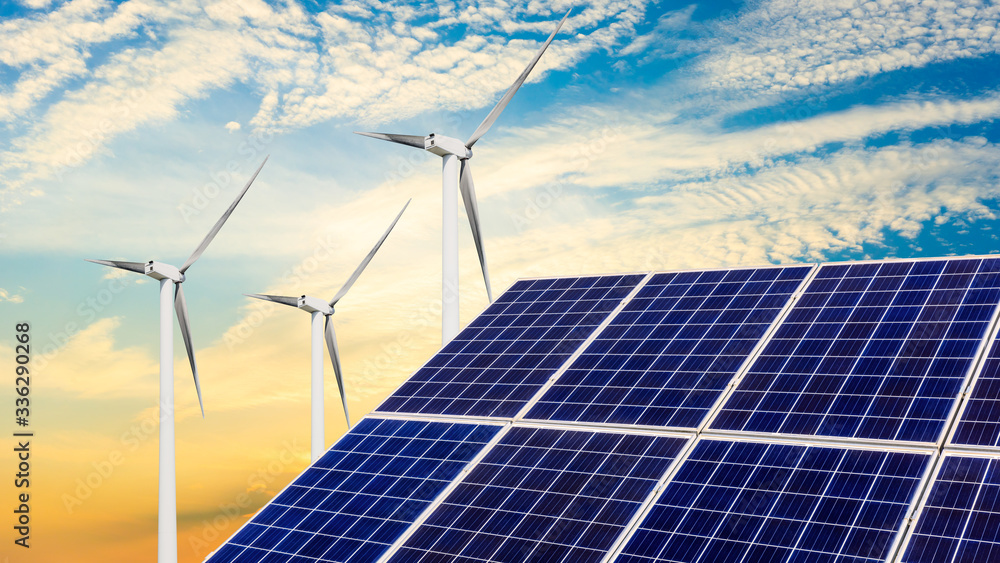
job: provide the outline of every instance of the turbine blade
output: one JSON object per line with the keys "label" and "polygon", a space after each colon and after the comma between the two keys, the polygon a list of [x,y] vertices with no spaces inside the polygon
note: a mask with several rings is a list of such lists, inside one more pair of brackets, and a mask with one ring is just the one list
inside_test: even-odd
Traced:
{"label": "turbine blade", "polygon": [[382,236],[351,276],[330,302],[331,307],[335,306],[338,301],[343,297],[355,282],[372,259],[375,254],[386,239],[389,234],[398,221],[401,216],[412,200],[408,200],[402,209]]}
{"label": "turbine blade", "polygon": [[493,302],[486,258],[485,256],[478,207],[471,170],[470,160],[461,160],[460,179],[460,188],[476,246],[483,274],[489,302]]}
{"label": "turbine blade", "polygon": [[420,136],[395,134],[391,134],[370,132],[356,132],[354,133],[361,135],[405,145],[421,149],[425,149],[425,136]]}
{"label": "turbine blade", "polygon": [[298,299],[293,297],[278,296],[262,294],[244,294],[245,296],[286,305],[297,308],[298,304]]}
{"label": "turbine blade", "polygon": [[525,69],[483,121],[478,127],[466,143],[466,147],[471,148],[491,127],[501,113],[524,82],[538,61],[570,14],[570,11],[568,11]]}
{"label": "turbine blade", "polygon": [[228,219],[251,185],[270,156],[264,158],[264,160],[248,181],[240,193],[222,216],[179,270],[182,274],[199,258],[221,229],[224,224]]}
{"label": "turbine blade", "polygon": [[107,266],[142,274],[145,274],[145,264],[140,262],[115,261],[109,260],[103,260],[85,259],[86,261]]}
{"label": "turbine blade", "polygon": [[338,347],[334,328],[331,317],[328,314],[325,318],[325,338],[330,355],[343,405],[345,415],[349,429],[351,425],[342,374]]}
{"label": "turbine blade", "polygon": [[200,388],[200,384],[195,359],[187,308],[181,283],[175,283],[175,294],[174,305],[192,372],[201,411],[204,419],[204,410]]}

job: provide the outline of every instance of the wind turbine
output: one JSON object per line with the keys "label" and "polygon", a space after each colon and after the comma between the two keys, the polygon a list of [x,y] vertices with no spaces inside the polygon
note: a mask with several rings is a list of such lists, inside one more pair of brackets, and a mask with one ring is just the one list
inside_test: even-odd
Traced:
{"label": "wind turbine", "polygon": [[311,461],[317,460],[325,451],[324,422],[325,418],[324,405],[323,360],[322,342],[325,336],[349,429],[351,426],[341,368],[338,347],[332,317],[336,305],[345,295],[361,274],[385,240],[409,204],[409,199],[392,223],[354,272],[329,303],[321,299],[304,295],[297,298],[293,297],[258,294],[245,294],[246,296],[273,302],[301,309],[311,314]]}
{"label": "wind turbine", "polygon": [[[456,192],[459,184],[481,265],[489,301],[493,302],[486,258],[484,252],[478,208],[469,160],[472,156],[472,147],[491,127],[525,80],[568,17],[568,11],[524,70],[466,142],[433,133],[425,137],[420,136],[365,132],[354,133],[425,150],[442,158],[443,225],[442,236],[442,343],[447,345],[459,332],[458,272],[457,197]],[[456,177],[460,178],[456,184]]]}
{"label": "wind turbine", "polygon": [[[199,258],[218,233],[267,161],[267,156],[230,206],[182,266],[178,268],[162,262],[150,261],[145,263],[107,260],[86,260],[99,264],[146,275],[160,281],[159,298],[160,332],[160,399],[158,515],[158,563],[177,563],[176,470],[175,447],[173,359],[173,336],[171,302],[176,313],[190,364],[203,418],[204,411],[191,336],[187,307],[181,284],[187,279],[185,273]],[[171,284],[174,290],[171,297]]]}

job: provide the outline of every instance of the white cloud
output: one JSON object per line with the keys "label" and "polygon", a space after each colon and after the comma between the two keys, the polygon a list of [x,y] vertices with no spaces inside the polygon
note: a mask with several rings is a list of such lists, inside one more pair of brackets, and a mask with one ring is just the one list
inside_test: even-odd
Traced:
{"label": "white cloud", "polygon": [[[131,38],[138,28],[150,22],[165,24],[175,23],[185,16],[192,16],[192,1],[175,2],[169,8],[163,3],[152,0],[134,0],[118,5],[107,0],[71,0],[50,12],[17,19],[10,19],[0,23],[0,63],[21,71],[18,79],[11,89],[0,90],[0,121],[13,122],[26,116],[38,102],[73,78],[85,77],[88,73],[87,63],[93,48],[113,41]],[[48,2],[38,2],[37,8],[47,7]]]}
{"label": "white cloud", "polygon": [[676,56],[688,50],[689,41],[680,41],[691,33],[692,28],[702,29],[702,25],[692,21],[692,16],[698,6],[692,4],[683,9],[666,12],[660,15],[654,28],[650,31],[636,37],[625,47],[616,53],[620,56],[643,54],[642,60],[646,61],[656,58],[667,58]]}
{"label": "white cloud", "polygon": [[240,130],[242,125],[235,121],[231,121],[225,124],[225,129],[231,133]]}
{"label": "white cloud", "polygon": [[[394,17],[371,17],[365,9],[354,15],[349,6],[313,16],[305,14],[296,2],[271,7],[263,1],[199,0],[165,3],[148,0],[133,0],[116,5],[106,0],[74,0],[50,14],[7,21],[0,26],[0,62],[23,71],[9,90],[0,94],[0,119],[15,121],[18,134],[0,154],[0,176],[6,187],[5,208],[21,202],[26,186],[79,165],[106,151],[107,143],[122,134],[176,118],[187,104],[240,81],[256,87],[261,96],[259,109],[249,122],[255,129],[290,130],[333,119],[359,120],[370,123],[401,119],[427,111],[477,108],[488,104],[513,81],[566,6],[557,3],[548,8],[533,3],[512,10],[482,5],[429,24],[410,24],[412,18],[433,9],[378,5]],[[560,39],[554,43],[531,77],[537,81],[551,68],[565,68],[594,50],[608,47],[627,34],[643,12],[643,2],[598,1],[570,18]],[[468,24],[490,30],[447,45],[437,39],[446,26]],[[89,51],[96,45],[124,39],[102,63],[88,67]],[[34,105],[72,78],[83,80],[44,109]],[[507,37],[514,32],[530,32],[534,38]],[[29,120],[28,111],[39,114]]]}
{"label": "white cloud", "polygon": [[17,294],[12,293],[4,288],[0,288],[0,303],[4,302],[17,303],[22,303],[24,300],[22,296]]}
{"label": "white cloud", "polygon": [[152,399],[155,406],[158,381],[158,360],[150,356],[146,349],[138,347],[122,347],[117,344],[114,334],[121,324],[121,318],[113,317],[98,320],[73,335],[66,344],[53,353],[48,355],[40,385],[46,388],[69,392],[74,396],[89,398],[100,397],[108,398],[144,396]]}
{"label": "white cloud", "polygon": [[[808,118],[739,131],[720,131],[713,118],[705,120],[683,120],[667,107],[646,111],[603,107],[575,108],[571,116],[530,128],[521,128],[514,134],[492,139],[488,152],[475,157],[477,186],[482,198],[506,191],[529,189],[570,179],[574,184],[596,188],[627,187],[650,191],[666,190],[679,183],[706,178],[723,179],[782,160],[810,153],[831,143],[863,144],[866,139],[889,132],[912,131],[928,127],[974,123],[1000,117],[1000,94],[976,99],[960,100],[944,98],[919,102],[906,101],[873,106],[861,106]],[[492,160],[487,154],[512,155],[517,157]]]}
{"label": "white cloud", "polygon": [[861,252],[864,243],[879,243],[887,231],[914,239],[929,221],[945,223],[957,220],[996,219],[992,210],[984,203],[1000,197],[996,171],[1000,161],[1000,147],[971,139],[967,141],[937,141],[926,145],[847,150],[822,158],[808,157],[767,166],[750,174],[717,181],[684,183],[666,194],[638,199],[633,215],[658,224],[664,230],[690,233],[691,247],[684,250],[695,264],[699,253],[718,254],[720,249],[733,249],[735,240],[738,247],[763,251],[768,262],[792,262],[804,256],[820,261],[831,252]]}
{"label": "white cloud", "polygon": [[[555,185],[567,193],[586,188],[593,201],[578,212],[603,217],[602,207],[646,194],[665,193],[692,181],[724,182],[753,171],[795,161],[835,142],[854,147],[879,134],[961,123],[972,123],[1000,116],[1000,96],[964,100],[941,98],[918,103],[906,101],[874,106],[862,106],[806,119],[739,131],[722,130],[713,120],[683,120],[668,107],[645,109],[614,103],[604,106],[575,108],[535,127],[510,129],[500,124],[478,146],[472,162],[490,254],[492,237],[509,235],[519,229],[515,217],[531,214],[532,198]],[[426,188],[439,183],[438,165],[422,153],[388,145],[378,165],[388,178],[401,172],[401,177],[364,190],[365,195],[338,186],[328,175],[304,172],[273,158],[212,249],[217,256],[253,256],[274,258],[310,255],[318,239],[349,240],[374,217],[386,215],[388,221],[407,196],[417,198],[402,220],[407,229],[416,229],[430,254],[436,256],[434,237],[440,223],[439,201]],[[162,211],[190,201],[194,179],[211,177],[200,167],[174,179],[146,182],[139,169],[136,178],[116,174],[99,185],[108,195],[99,197],[92,187],[85,200],[24,208],[25,227],[53,215],[66,218],[46,229],[46,236],[22,237],[20,223],[10,225],[19,238],[11,243],[38,251],[59,249],[90,257],[96,248],[106,248],[101,258],[120,256],[129,259],[182,259],[187,239],[192,247],[218,216],[258,162],[259,157],[241,162],[240,171],[223,191],[187,223]],[[107,217],[110,202],[133,192],[136,182],[145,182],[153,191],[136,202],[135,213],[114,216],[116,227],[130,236],[124,238],[110,233],[88,238],[78,237],[97,217]],[[295,185],[302,199],[317,202],[313,213],[304,216],[295,200],[283,196],[288,185]],[[627,188],[611,202],[605,201],[599,190]],[[368,241],[359,241],[352,247],[363,257]],[[163,232],[175,233],[176,239],[164,239]],[[336,197],[330,197],[331,180],[336,188]],[[344,268],[353,269],[353,264],[337,262]],[[373,151],[383,147],[372,139]],[[262,228],[271,234],[260,238]]]}
{"label": "white cloud", "polygon": [[160,49],[130,49],[114,55],[109,63],[96,70],[91,81],[80,89],[69,93],[60,101],[52,105],[28,135],[15,139],[0,165],[0,173],[15,177],[7,185],[15,187],[34,180],[64,173],[69,168],[80,165],[102,151],[110,140],[141,125],[164,122],[177,116],[180,109],[189,100],[206,96],[215,89],[249,76],[252,66],[247,54],[253,51],[275,59],[283,51],[290,57],[292,52],[280,46],[269,46],[255,37],[244,35],[238,30],[192,28],[174,31],[172,40]]}
{"label": "white cloud", "polygon": [[717,47],[699,64],[708,84],[715,87],[754,91],[783,91],[818,85],[827,85],[904,68],[997,52],[1000,48],[1000,4],[975,0],[958,3],[947,0],[885,0],[881,1],[841,0],[826,2],[801,2],[794,0],[758,1],[733,21],[720,24],[715,29]]}
{"label": "white cloud", "polygon": [[48,8],[55,0],[19,0],[20,3],[25,6],[34,9],[41,9]]}
{"label": "white cloud", "polygon": [[[303,127],[326,120],[344,118],[368,124],[402,120],[430,110],[464,110],[486,106],[518,76],[568,6],[550,6],[552,12],[532,3],[527,6],[492,4],[470,6],[421,27],[409,23],[415,15],[412,7],[383,7],[393,12],[395,20],[375,23],[354,4],[331,10],[316,17],[323,43],[318,54],[299,61],[293,69],[271,75],[264,81],[269,89],[252,125],[280,129]],[[644,2],[598,2],[571,16],[528,81],[539,81],[549,69],[571,67],[578,59],[599,49],[607,49],[630,33],[643,12]],[[439,30],[455,25],[468,25],[481,34],[469,34],[451,45],[435,42]],[[512,34],[527,32],[539,35],[537,39],[508,38]]]}

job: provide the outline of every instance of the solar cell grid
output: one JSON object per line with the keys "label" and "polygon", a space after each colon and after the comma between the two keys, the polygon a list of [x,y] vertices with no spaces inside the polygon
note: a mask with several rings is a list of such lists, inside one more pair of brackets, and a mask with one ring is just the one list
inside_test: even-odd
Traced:
{"label": "solar cell grid", "polygon": [[1000,560],[1000,466],[1000,460],[993,458],[957,456],[944,456],[938,475],[931,488],[924,507],[918,516],[912,536],[907,545],[902,561],[910,563],[976,563]]}
{"label": "solar cell grid", "polygon": [[372,419],[362,421],[257,514],[221,548],[206,561],[210,563],[319,562],[368,563],[376,560],[416,519],[433,500],[500,430],[500,426]]}
{"label": "solar cell grid", "polygon": [[1000,259],[960,259],[950,260],[834,265],[822,266],[710,426],[722,430],[928,442],[939,438],[1000,299]]}
{"label": "solar cell grid", "polygon": [[686,562],[834,561],[873,562],[886,559],[930,459],[929,454],[877,451],[800,445],[701,439],[676,472],[615,561],[619,563]]}
{"label": "solar cell grid", "polygon": [[527,414],[528,419],[575,421],[696,428],[811,270],[810,266],[655,274],[643,286]]}
{"label": "solar cell grid", "polygon": [[496,444],[390,559],[395,562],[462,561],[580,563],[600,561],[686,443],[688,438],[514,427]]}
{"label": "solar cell grid", "polygon": [[378,411],[480,416],[512,417],[527,403],[548,379],[577,349],[635,287],[644,278],[642,274],[595,277],[525,280],[516,283],[382,404]]}

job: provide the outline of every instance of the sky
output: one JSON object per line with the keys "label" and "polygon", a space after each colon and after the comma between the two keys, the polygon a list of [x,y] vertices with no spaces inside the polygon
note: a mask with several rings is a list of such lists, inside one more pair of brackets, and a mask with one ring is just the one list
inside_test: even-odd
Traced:
{"label": "sky", "polygon": [[[178,330],[175,338],[179,555],[182,562],[201,561],[309,463],[309,321],[301,312],[245,298],[244,292],[332,297],[406,202],[413,202],[334,315],[353,422],[372,410],[440,347],[441,200],[439,158],[410,148],[352,134],[355,130],[468,137],[569,9],[570,17],[518,94],[474,151],[476,188],[492,285],[497,295],[519,278],[850,260],[996,253],[1000,186],[1000,5],[969,0],[647,2],[642,0],[558,0],[450,2],[271,0],[14,0],[0,4],[0,360],[13,380],[16,324],[30,324],[30,549],[15,546],[15,438],[7,437],[0,460],[1,563],[155,561],[159,339],[155,281],[86,262],[85,258],[183,263],[267,154],[271,157],[230,219],[185,282],[206,415],[201,417]],[[468,222],[460,210],[461,318],[465,325],[488,305]],[[325,426],[328,445],[348,429],[328,364]],[[13,381],[0,390],[8,436],[16,431]]]}

